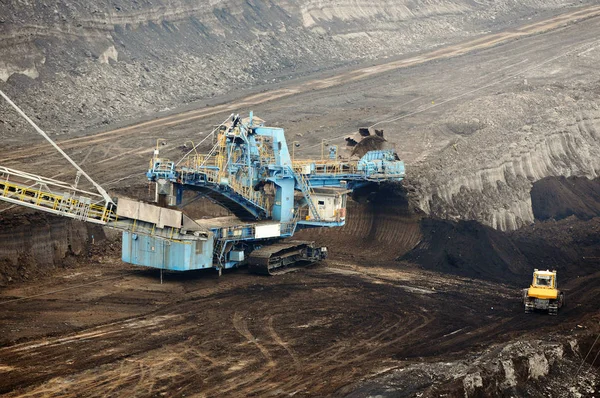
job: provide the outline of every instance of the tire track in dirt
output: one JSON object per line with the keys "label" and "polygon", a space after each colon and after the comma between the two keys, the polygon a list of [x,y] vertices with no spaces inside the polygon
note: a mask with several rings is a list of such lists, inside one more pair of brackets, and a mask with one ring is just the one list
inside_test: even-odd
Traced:
{"label": "tire track in dirt", "polygon": [[[481,282],[468,284],[463,279],[415,270],[407,277],[408,269],[365,267],[352,274],[332,272],[326,268],[312,268],[289,277],[262,279],[246,279],[243,286],[234,283],[239,274],[228,275],[235,280],[203,294],[184,292],[175,303],[167,304],[150,316],[138,317],[52,338],[41,338],[7,347],[0,354],[3,364],[14,369],[10,380],[0,377],[1,388],[19,385],[29,390],[15,392],[7,396],[51,397],[106,396],[188,396],[193,395],[237,397],[293,394],[320,396],[330,395],[357,377],[364,377],[386,368],[410,361],[410,357],[440,358],[479,345],[506,339],[506,335],[551,325],[556,318],[529,318],[511,314],[512,307],[489,312],[489,304],[509,296],[511,290]],[[428,283],[436,283],[436,294],[412,293],[404,289],[407,283],[428,291]],[[74,355],[97,357],[97,361],[86,360],[67,365]]]}
{"label": "tire track in dirt", "polygon": [[[370,314],[375,314],[376,320],[368,318],[353,326],[355,343],[350,345],[344,341],[327,346],[323,349],[301,360],[301,372],[297,371],[296,363],[278,362],[275,372],[271,372],[258,384],[252,384],[240,390],[235,390],[235,396],[260,395],[269,391],[265,386],[275,385],[280,391],[301,391],[315,384],[309,375],[318,373],[320,378],[331,379],[342,377],[351,377],[361,367],[372,362],[380,362],[379,355],[380,351],[391,346],[397,347],[404,346],[400,342],[412,336],[423,328],[427,328],[434,318],[434,314],[419,314],[415,316],[401,315],[388,311],[384,303],[378,303],[363,309]],[[297,316],[304,319],[304,311],[298,311]],[[269,321],[262,326],[268,331],[269,327]],[[382,346],[381,341],[387,342]],[[368,277],[367,282],[372,278]]]}
{"label": "tire track in dirt", "polygon": [[273,324],[274,316],[269,316],[267,323],[267,330],[269,334],[275,342],[279,345],[284,348],[291,358],[296,365],[299,366],[299,361],[297,357],[294,353],[289,347],[287,343],[282,340],[275,330]]}
{"label": "tire track in dirt", "polygon": [[241,334],[250,343],[256,346],[265,358],[267,361],[267,367],[274,367],[275,363],[270,353],[263,345],[259,343],[257,338],[249,331],[247,322],[245,318],[239,312],[235,312],[233,316],[233,325],[237,332]]}

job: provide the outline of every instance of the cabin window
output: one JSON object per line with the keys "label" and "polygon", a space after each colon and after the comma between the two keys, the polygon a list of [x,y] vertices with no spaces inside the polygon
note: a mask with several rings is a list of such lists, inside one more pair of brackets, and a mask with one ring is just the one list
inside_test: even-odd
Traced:
{"label": "cabin window", "polygon": [[551,277],[549,276],[537,276],[536,280],[537,278],[536,284],[539,286],[551,286]]}

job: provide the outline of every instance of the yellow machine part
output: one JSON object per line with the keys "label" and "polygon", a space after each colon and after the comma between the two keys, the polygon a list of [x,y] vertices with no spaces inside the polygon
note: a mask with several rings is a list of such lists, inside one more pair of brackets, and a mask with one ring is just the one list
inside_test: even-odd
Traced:
{"label": "yellow machine part", "polygon": [[541,299],[557,299],[558,295],[558,289],[539,287],[530,287],[528,290],[528,296],[531,297]]}

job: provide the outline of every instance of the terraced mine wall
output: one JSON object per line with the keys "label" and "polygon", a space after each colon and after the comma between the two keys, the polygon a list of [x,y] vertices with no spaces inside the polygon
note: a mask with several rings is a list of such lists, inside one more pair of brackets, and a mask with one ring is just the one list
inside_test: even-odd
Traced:
{"label": "terraced mine wall", "polygon": [[[238,90],[349,64],[395,56],[434,47],[509,26],[541,12],[556,10],[573,4],[565,0],[483,1],[452,0],[416,1],[355,1],[341,0],[326,2],[307,0],[270,1],[266,0],[217,0],[210,3],[186,0],[132,2],[119,0],[102,4],[89,0],[63,0],[51,3],[32,1],[9,1],[0,3],[0,86],[28,112],[36,115],[41,123],[57,135],[88,129],[100,129],[105,125],[174,108]],[[17,118],[7,115],[2,117],[7,136],[18,136]]]}
{"label": "terraced mine wall", "polygon": [[363,203],[349,202],[347,225],[338,229],[322,229],[316,234],[312,231],[300,232],[299,236],[304,239],[315,239],[331,248],[336,258],[350,263],[371,264],[395,261],[398,266],[408,263],[425,269],[519,286],[528,279],[533,268],[558,270],[563,281],[597,271],[597,257],[600,252],[600,177],[593,180],[585,178],[547,177],[534,183],[529,199],[533,213],[539,216],[534,224],[523,226],[519,230],[503,232],[476,221],[451,221],[429,216],[412,207],[408,199],[411,193],[397,187],[383,187],[371,194],[368,201],[362,197]]}
{"label": "terraced mine wall", "polygon": [[[458,134],[453,144],[422,163],[413,165],[407,184],[412,190],[411,198],[420,209],[434,217],[451,220],[475,220],[499,230],[514,230],[533,223],[536,218],[545,219],[535,214],[531,191],[535,183],[547,177],[581,177],[595,180],[600,174],[600,113],[597,108],[596,99],[600,84],[595,80],[588,84],[565,84],[558,87],[551,83],[535,87],[522,85],[514,92],[484,97],[459,106],[455,113],[461,115],[463,135]],[[456,129],[451,118],[432,123],[431,129]],[[574,198],[562,198],[576,207]],[[539,199],[534,190],[533,198]]]}
{"label": "terraced mine wall", "polygon": [[[133,2],[116,1],[108,5],[86,0],[61,1],[54,3],[9,1],[0,4],[0,86],[59,141],[76,132],[102,130],[121,122],[189,106],[202,106],[215,97],[336,68],[428,49],[518,24],[544,13],[561,12],[573,4],[563,0],[486,1],[446,0],[424,1],[334,1],[325,3],[305,0],[275,2],[264,0],[199,2],[190,0]],[[534,222],[530,191],[534,182],[549,176],[577,176],[595,178],[600,174],[599,114],[594,99],[599,84],[564,84],[560,86],[523,85],[518,91],[476,99],[456,110],[457,117],[432,122],[430,128],[455,133],[456,143],[420,164],[410,164],[411,201],[426,214],[449,221],[474,220],[500,230],[513,230]],[[6,104],[0,104],[0,126],[6,147],[22,147],[21,134],[26,127],[14,112],[3,112]]]}

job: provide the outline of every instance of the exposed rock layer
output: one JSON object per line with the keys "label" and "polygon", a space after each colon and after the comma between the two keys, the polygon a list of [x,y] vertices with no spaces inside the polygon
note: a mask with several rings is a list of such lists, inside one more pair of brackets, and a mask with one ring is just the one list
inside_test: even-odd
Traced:
{"label": "exposed rock layer", "polygon": [[[600,115],[596,101],[596,93],[600,83],[596,81],[590,86],[582,85],[555,87],[545,85],[537,88],[523,87],[515,92],[502,93],[470,101],[459,107],[457,112],[466,119],[483,125],[465,137],[453,133],[452,143],[437,154],[414,166],[408,183],[413,191],[412,199],[417,207],[436,217],[453,220],[476,220],[499,230],[513,230],[533,222],[534,218],[530,192],[534,183],[546,177],[561,176],[578,176],[593,179],[600,175]],[[434,124],[431,129],[445,129],[451,116]]]}
{"label": "exposed rock layer", "polygon": [[564,397],[569,396],[588,396],[597,388],[598,380],[596,374],[591,372],[581,372],[581,365],[589,366],[584,360],[585,354],[584,345],[593,337],[589,334],[580,333],[576,338],[557,338],[553,336],[550,341],[534,340],[525,340],[494,346],[481,353],[464,360],[453,362],[439,362],[419,364],[392,371],[368,381],[358,383],[358,388],[346,396],[354,398],[368,396],[391,397],[416,395],[405,393],[416,385],[420,386],[418,395],[424,397],[454,396],[475,397],[524,396]]}
{"label": "exposed rock layer", "polygon": [[105,237],[104,231],[101,227],[61,217],[30,214],[8,217],[0,220],[0,285],[8,282],[34,278],[51,272],[53,268],[73,265],[72,256],[83,256],[87,255],[93,240],[95,244],[103,244]]}
{"label": "exposed rock layer", "polygon": [[[31,113],[39,118],[42,125],[56,133],[77,131],[156,112],[238,89],[368,59],[376,59],[424,49],[513,24],[517,20],[540,11],[554,10],[572,4],[564,0],[487,1],[445,0],[425,1],[347,1],[288,0],[280,2],[265,0],[218,0],[207,3],[189,0],[99,3],[87,0],[63,0],[55,3],[10,1],[0,4],[0,80],[8,83],[1,86]],[[17,122],[8,116],[9,126]]]}

